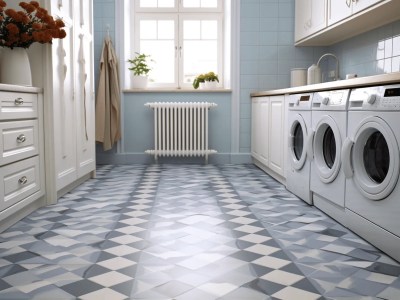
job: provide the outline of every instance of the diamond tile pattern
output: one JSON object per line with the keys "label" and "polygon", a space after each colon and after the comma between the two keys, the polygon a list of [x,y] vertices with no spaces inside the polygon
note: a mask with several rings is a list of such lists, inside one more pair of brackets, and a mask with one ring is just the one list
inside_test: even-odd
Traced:
{"label": "diamond tile pattern", "polygon": [[88,181],[61,199],[58,204],[37,210],[0,235],[0,299],[168,299],[185,300],[230,299],[400,299],[400,265],[313,207],[308,206],[290,193],[280,184],[252,165],[154,165],[106,166],[98,167],[97,178]]}

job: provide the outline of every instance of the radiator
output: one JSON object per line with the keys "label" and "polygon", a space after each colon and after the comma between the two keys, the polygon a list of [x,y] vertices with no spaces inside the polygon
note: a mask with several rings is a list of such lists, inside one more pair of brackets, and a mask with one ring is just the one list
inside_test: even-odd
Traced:
{"label": "radiator", "polygon": [[208,149],[208,112],[210,108],[218,106],[214,103],[202,102],[196,102],[192,103],[186,102],[152,102],[144,105],[154,110],[154,141],[155,149],[145,151],[146,153],[154,155],[156,162],[159,156],[182,157],[189,157],[204,156],[206,164],[208,161],[208,155],[218,152],[215,150]]}

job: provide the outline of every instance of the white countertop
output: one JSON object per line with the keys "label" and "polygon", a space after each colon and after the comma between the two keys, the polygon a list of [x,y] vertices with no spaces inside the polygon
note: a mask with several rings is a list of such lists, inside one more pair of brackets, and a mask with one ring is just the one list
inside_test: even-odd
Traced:
{"label": "white countertop", "polygon": [[26,86],[7,84],[1,84],[0,82],[0,91],[22,92],[29,93],[40,93],[42,92],[42,88],[34,87],[30,86]]}
{"label": "white countertop", "polygon": [[360,87],[365,86],[382,85],[400,83],[400,72],[395,72],[386,74],[355,78],[351,79],[322,83],[289,88],[266,91],[256,92],[251,94],[252,97],[271,96],[278,95],[293,94],[326,90]]}

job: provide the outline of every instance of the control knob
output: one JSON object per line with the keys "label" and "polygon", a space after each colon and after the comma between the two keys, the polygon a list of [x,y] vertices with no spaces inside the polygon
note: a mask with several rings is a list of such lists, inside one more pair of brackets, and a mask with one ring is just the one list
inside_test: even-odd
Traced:
{"label": "control knob", "polygon": [[322,100],[322,104],[325,105],[327,105],[329,102],[329,97],[324,97]]}
{"label": "control knob", "polygon": [[367,103],[370,104],[371,104],[375,103],[376,99],[376,95],[374,94],[370,94],[367,99]]}

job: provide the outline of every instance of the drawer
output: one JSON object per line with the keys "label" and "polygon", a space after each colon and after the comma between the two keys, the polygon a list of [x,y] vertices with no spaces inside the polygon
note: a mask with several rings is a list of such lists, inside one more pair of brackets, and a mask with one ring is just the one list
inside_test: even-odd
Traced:
{"label": "drawer", "polygon": [[2,91],[0,94],[0,120],[20,119],[37,118],[38,116],[38,98],[37,94],[22,93],[12,92],[8,92]]}
{"label": "drawer", "polygon": [[28,120],[25,121],[0,122],[0,166],[26,158],[33,156],[38,154],[39,141],[38,120]]}
{"label": "drawer", "polygon": [[31,158],[11,164],[4,166],[0,168],[0,211],[1,211],[9,207],[40,190],[40,181],[39,158],[40,157],[36,156]]}

